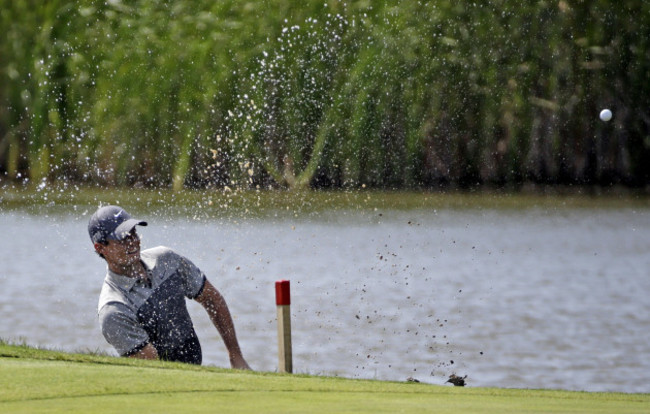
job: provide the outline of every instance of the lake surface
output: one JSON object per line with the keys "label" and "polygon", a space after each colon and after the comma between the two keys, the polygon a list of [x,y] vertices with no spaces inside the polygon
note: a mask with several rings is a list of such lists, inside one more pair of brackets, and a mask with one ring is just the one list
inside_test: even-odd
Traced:
{"label": "lake surface", "polygon": [[[223,293],[233,313],[240,343],[250,365],[257,370],[278,370],[274,282],[281,279],[291,280],[294,372],[322,375],[404,381],[408,377],[442,385],[450,374],[468,375],[468,386],[543,388],[596,391],[650,392],[650,210],[528,210],[507,210],[331,212],[303,218],[232,220],[204,220],[159,216],[143,217],[151,225],[141,229],[143,248],[166,244],[192,259]],[[91,211],[81,209],[62,215],[34,215],[18,212],[0,212],[0,338],[64,350],[97,350],[115,354],[98,329],[96,307],[106,264],[93,251],[85,228]],[[203,309],[193,301],[188,304],[203,346],[204,365],[229,366],[225,349]]]}

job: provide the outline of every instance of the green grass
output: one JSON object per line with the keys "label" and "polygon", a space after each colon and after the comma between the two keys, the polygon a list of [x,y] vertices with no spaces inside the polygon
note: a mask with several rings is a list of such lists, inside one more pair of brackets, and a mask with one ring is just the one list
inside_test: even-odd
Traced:
{"label": "green grass", "polygon": [[210,217],[250,217],[274,215],[309,215],[335,210],[357,210],[364,211],[433,209],[528,209],[532,208],[553,210],[567,208],[650,208],[650,197],[645,193],[638,194],[628,190],[612,189],[606,192],[589,189],[550,188],[526,192],[492,192],[486,191],[470,192],[382,191],[291,191],[273,190],[255,191],[189,190],[110,188],[67,186],[50,186],[43,188],[7,186],[0,187],[0,208],[37,214],[93,210],[100,204],[120,204],[134,213],[159,212],[168,215]]}
{"label": "green grass", "polygon": [[359,413],[401,412],[412,413],[426,412],[447,413],[645,413],[650,411],[650,394],[594,393],[547,390],[530,390],[437,386],[419,383],[404,383],[268,373],[247,372],[154,361],[143,361],[103,356],[65,353],[7,344],[0,341],[0,413],[65,412],[119,413],[128,412],[168,412],[201,413],[205,412],[270,413],[314,412]]}

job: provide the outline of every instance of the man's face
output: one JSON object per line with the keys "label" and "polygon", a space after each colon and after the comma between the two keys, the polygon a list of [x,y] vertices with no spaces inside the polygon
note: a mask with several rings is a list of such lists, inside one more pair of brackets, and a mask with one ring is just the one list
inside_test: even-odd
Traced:
{"label": "man's face", "polygon": [[137,263],[140,259],[140,238],[134,227],[129,234],[124,239],[119,241],[109,239],[106,245],[95,243],[95,248],[98,253],[102,254],[109,265],[109,267],[118,267],[118,268],[131,266]]}

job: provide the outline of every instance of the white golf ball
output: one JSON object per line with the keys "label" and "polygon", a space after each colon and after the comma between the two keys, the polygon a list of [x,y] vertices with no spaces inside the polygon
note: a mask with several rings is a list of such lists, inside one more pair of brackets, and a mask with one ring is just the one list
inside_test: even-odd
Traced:
{"label": "white golf ball", "polygon": [[611,120],[612,116],[612,112],[608,109],[603,109],[600,113],[600,118],[601,120],[606,122]]}

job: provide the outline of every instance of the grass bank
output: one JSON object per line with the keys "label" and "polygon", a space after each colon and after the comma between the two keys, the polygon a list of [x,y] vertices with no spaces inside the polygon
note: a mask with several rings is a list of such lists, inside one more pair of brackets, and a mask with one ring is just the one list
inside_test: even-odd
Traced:
{"label": "grass bank", "polygon": [[33,412],[91,412],[95,413],[130,412],[182,412],[186,413],[221,412],[253,413],[332,412],[343,413],[418,412],[455,413],[561,412],[582,413],[644,413],[650,411],[650,394],[641,394],[573,392],[550,390],[530,390],[436,386],[421,383],[356,380],[339,378],[237,371],[154,361],[143,361],[95,355],[65,353],[7,344],[0,341],[0,412],[14,413]]}
{"label": "grass bank", "polygon": [[100,204],[120,204],[132,211],[140,213],[154,212],[168,215],[197,217],[252,217],[270,215],[306,215],[335,210],[357,210],[364,211],[429,209],[541,209],[554,210],[566,208],[634,208],[641,209],[650,208],[650,197],[645,193],[638,193],[622,189],[566,188],[558,187],[538,188],[531,191],[509,192],[481,191],[470,192],[452,191],[448,192],[355,190],[351,191],[296,191],[266,190],[262,191],[186,190],[83,187],[72,185],[56,185],[37,187],[5,185],[0,187],[0,208],[4,210],[17,210],[36,214],[93,210]]}
{"label": "grass bank", "polygon": [[376,413],[380,412],[497,413],[513,412],[636,413],[648,412],[650,408],[650,394],[601,393],[436,386],[426,384],[344,379],[340,378],[237,371],[172,363],[146,361],[82,354],[72,354],[0,343],[0,412],[15,413],[32,412],[89,412],[100,413],[123,412],[182,412],[186,413],[221,412],[255,413],[260,412],[333,412]]}

